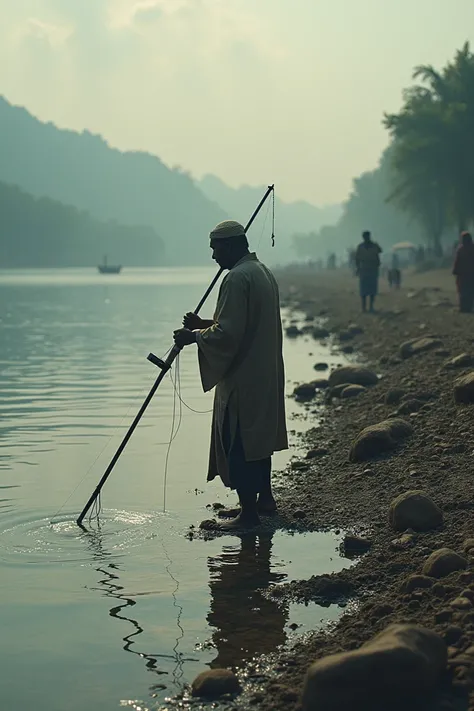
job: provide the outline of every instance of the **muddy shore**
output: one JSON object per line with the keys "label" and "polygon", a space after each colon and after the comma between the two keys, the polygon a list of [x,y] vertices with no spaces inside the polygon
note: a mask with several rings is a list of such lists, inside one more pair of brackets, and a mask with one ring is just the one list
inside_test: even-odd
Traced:
{"label": "muddy shore", "polygon": [[[306,315],[307,324],[322,317],[333,339],[379,375],[378,383],[350,399],[333,398],[327,405],[324,418],[304,436],[305,448],[318,451],[318,455],[293,466],[293,487],[279,491],[279,507],[286,519],[296,513],[308,528],[339,528],[367,539],[369,549],[352,568],[336,575],[313,577],[287,585],[279,593],[292,600],[349,603],[348,609],[329,634],[323,631],[299,643],[279,660],[278,679],[271,682],[252,700],[259,709],[297,709],[304,675],[310,663],[328,654],[355,649],[394,622],[417,623],[437,632],[447,643],[449,656],[448,673],[427,709],[474,709],[474,656],[470,656],[474,642],[474,557],[465,551],[465,541],[474,537],[474,501],[473,497],[474,455],[474,405],[457,405],[452,394],[454,381],[474,367],[446,367],[447,361],[463,353],[474,354],[474,315],[458,314],[453,281],[448,272],[431,272],[407,277],[400,292],[390,292],[382,287],[375,314],[361,314],[356,281],[347,273],[320,274],[304,270],[288,270],[278,274],[283,304]],[[397,496],[413,489],[425,492],[443,512],[443,525],[422,533],[396,532],[389,522],[389,506]],[[349,461],[351,445],[362,429],[391,417],[396,410],[413,427],[413,434],[390,451],[361,462]],[[466,557],[467,568],[448,575],[429,587],[406,589],[407,577],[420,574],[431,552],[446,547]],[[429,336],[437,340],[430,349],[405,359],[400,356],[400,346],[407,340]],[[393,402],[387,403],[387,392],[397,390]],[[465,602],[461,609],[453,603],[463,594]],[[419,406],[403,407],[405,402],[417,401]],[[315,371],[315,379],[328,376]]]}

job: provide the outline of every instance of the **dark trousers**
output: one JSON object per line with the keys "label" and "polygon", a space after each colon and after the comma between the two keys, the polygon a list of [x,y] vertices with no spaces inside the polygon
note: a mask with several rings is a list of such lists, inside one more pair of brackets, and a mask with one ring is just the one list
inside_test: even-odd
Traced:
{"label": "dark trousers", "polygon": [[241,435],[239,423],[238,422],[233,442],[231,442],[231,433],[228,412],[226,412],[223,429],[223,444],[227,459],[231,488],[235,489],[245,495],[256,495],[261,492],[265,481],[269,481],[271,470],[271,457],[254,461],[246,461]]}
{"label": "dark trousers", "polygon": [[457,285],[459,300],[459,307],[461,312],[472,312],[474,305],[474,285],[471,283],[463,284],[459,277],[457,281]]}

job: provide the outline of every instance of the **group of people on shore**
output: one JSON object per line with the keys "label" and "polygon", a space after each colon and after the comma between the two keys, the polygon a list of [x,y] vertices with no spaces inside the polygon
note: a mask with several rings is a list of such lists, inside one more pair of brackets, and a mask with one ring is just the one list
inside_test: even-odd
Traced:
{"label": "group of people on shore", "polygon": [[[359,286],[362,305],[362,311],[366,312],[368,305],[370,313],[374,311],[374,305],[378,290],[378,284],[381,261],[380,256],[382,249],[377,243],[373,241],[369,231],[363,231],[362,241],[354,252],[354,264],[355,272],[359,279]],[[457,247],[454,257],[453,274],[456,278],[456,285],[458,296],[460,312],[469,313],[473,311],[474,305],[474,244],[470,232],[464,231],[461,235],[460,243]],[[395,253],[392,259],[392,264],[388,271],[389,286],[399,288],[401,277],[400,265],[394,261]]]}

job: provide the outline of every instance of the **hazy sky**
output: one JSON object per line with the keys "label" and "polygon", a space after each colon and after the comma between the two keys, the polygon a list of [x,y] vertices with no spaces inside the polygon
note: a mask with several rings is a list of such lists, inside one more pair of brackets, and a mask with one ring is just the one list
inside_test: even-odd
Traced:
{"label": "hazy sky", "polygon": [[113,145],[123,149],[142,149],[156,153],[169,165],[181,165],[197,176],[211,171],[233,185],[275,182],[279,195],[286,199],[305,198],[319,204],[345,199],[353,177],[374,166],[387,140],[381,121],[383,110],[398,110],[402,88],[410,84],[413,66],[422,63],[442,64],[468,39],[474,40],[474,0],[0,0],[0,93],[14,103],[26,106],[33,113],[60,126],[100,133]]}

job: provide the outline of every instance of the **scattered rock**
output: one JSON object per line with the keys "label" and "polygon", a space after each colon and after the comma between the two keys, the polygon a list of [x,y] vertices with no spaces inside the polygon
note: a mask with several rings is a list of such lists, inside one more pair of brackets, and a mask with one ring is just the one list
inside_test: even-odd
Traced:
{"label": "scattered rock", "polygon": [[376,456],[384,452],[390,451],[394,449],[398,442],[410,436],[413,432],[412,426],[408,423],[401,419],[393,418],[365,428],[358,436],[353,443],[350,452],[349,459],[353,462],[361,462]]}
{"label": "scattered rock", "polygon": [[439,624],[443,624],[447,623],[451,621],[453,616],[453,612],[452,611],[447,609],[445,609],[438,611],[435,615],[435,622]]}
{"label": "scattered rock", "polygon": [[422,491],[417,490],[413,490],[400,494],[397,498],[392,501],[389,511],[389,518],[390,524],[395,531],[404,531],[408,528],[418,531],[427,531],[436,528],[442,524],[443,520],[443,515],[441,510],[432,500],[429,496]]}
{"label": "scattered rock", "polygon": [[366,391],[366,387],[359,385],[349,385],[343,389],[340,395],[341,399],[348,399],[357,397]]}
{"label": "scattered rock", "polygon": [[312,329],[312,335],[315,340],[324,339],[329,338],[330,334],[329,330],[323,327],[317,326]]}
{"label": "scattered rock", "polygon": [[298,509],[293,512],[293,517],[296,519],[302,519],[306,518],[307,515],[305,511],[301,509]]}
{"label": "scattered rock", "polygon": [[235,694],[241,692],[241,687],[237,677],[232,671],[225,669],[212,669],[203,672],[196,677],[192,683],[192,696],[206,698],[218,698],[226,694]]}
{"label": "scattered rock", "polygon": [[457,643],[460,639],[462,637],[463,631],[461,627],[455,625],[451,625],[446,631],[444,635],[444,639],[448,645],[453,645]]}
{"label": "scattered rock", "polygon": [[319,660],[310,667],[305,678],[302,695],[302,711],[339,711],[343,709],[377,711],[387,707],[387,699],[402,704],[406,700],[421,697],[433,689],[447,665],[447,651],[445,642],[432,631],[411,625],[391,625],[358,650],[334,655]]}
{"label": "scattered rock", "polygon": [[342,347],[341,348],[341,352],[345,354],[350,354],[354,353],[355,349],[354,346],[350,345],[346,345]]}
{"label": "scattered rock", "polygon": [[466,597],[461,596],[454,599],[451,603],[451,607],[457,610],[462,611],[466,611],[472,609],[473,606],[471,601]]}
{"label": "scattered rock", "polygon": [[316,390],[327,389],[329,386],[329,381],[326,379],[321,378],[316,380],[312,381],[311,385],[313,385]]}
{"label": "scattered rock", "polygon": [[372,546],[372,541],[358,536],[347,534],[342,541],[341,548],[346,556],[360,555],[368,551]]}
{"label": "scattered rock", "polygon": [[349,387],[350,383],[342,383],[331,388],[330,393],[331,397],[333,397],[340,398],[342,393],[343,392],[345,388]]}
{"label": "scattered rock", "polygon": [[402,344],[400,348],[400,354],[403,359],[406,359],[415,355],[429,351],[442,345],[442,343],[439,339],[432,337],[424,337],[412,339]]}
{"label": "scattered rock", "polygon": [[463,404],[470,404],[474,402],[474,372],[471,372],[455,380],[454,385],[454,398],[456,403]]}
{"label": "scattered rock", "polygon": [[308,469],[310,465],[309,462],[305,461],[295,461],[291,463],[290,467],[292,471],[303,470],[304,470]]}
{"label": "scattered rock", "polygon": [[474,550],[474,538],[470,538],[466,540],[463,545],[463,550],[465,553],[469,553],[473,548]]}
{"label": "scattered rock", "polygon": [[364,329],[358,325],[354,323],[351,323],[346,330],[354,336],[361,335],[364,331]]}
{"label": "scattered rock", "polygon": [[384,398],[385,405],[397,405],[401,400],[405,394],[405,390],[398,388],[392,388],[387,391]]}
{"label": "scattered rock", "polygon": [[405,415],[417,412],[423,407],[424,407],[425,403],[420,400],[412,398],[414,399],[408,399],[403,401],[397,410],[397,415]]}
{"label": "scattered rock", "polygon": [[306,459],[311,459],[318,458],[324,456],[328,453],[329,449],[322,447],[318,447],[320,448],[315,448],[308,451],[306,455]]}
{"label": "scattered rock", "polygon": [[410,593],[418,589],[427,589],[433,587],[433,582],[432,578],[422,575],[411,575],[402,583],[402,592]]}
{"label": "scattered rock", "polygon": [[378,376],[372,371],[366,368],[357,366],[343,366],[333,371],[329,378],[329,385],[333,387],[344,383],[365,386],[371,386],[377,384],[378,380]]}
{"label": "scattered rock", "polygon": [[467,562],[466,559],[455,552],[447,548],[443,548],[433,552],[426,561],[423,567],[423,574],[435,578],[441,578],[446,576],[453,572],[460,570],[464,570],[467,566]]}
{"label": "scattered rock", "polygon": [[314,369],[317,371],[324,371],[328,369],[329,367],[329,365],[325,362],[319,362],[314,365]]}
{"label": "scattered rock", "polygon": [[467,353],[463,353],[451,359],[444,364],[444,367],[448,369],[454,369],[461,368],[470,367],[474,365],[474,356]]}
{"label": "scattered rock", "polygon": [[294,338],[302,334],[302,331],[295,325],[289,325],[285,330],[286,336],[290,338]]}
{"label": "scattered rock", "polygon": [[346,342],[352,340],[354,337],[356,335],[347,330],[343,330],[338,333],[338,338],[340,342]]}
{"label": "scattered rock", "polygon": [[404,534],[398,538],[391,541],[391,545],[392,549],[399,550],[404,550],[410,548],[414,546],[416,542],[416,538],[414,534]]}
{"label": "scattered rock", "polygon": [[316,390],[314,383],[305,383],[299,385],[294,388],[293,394],[296,399],[300,401],[308,401],[314,398]]}

